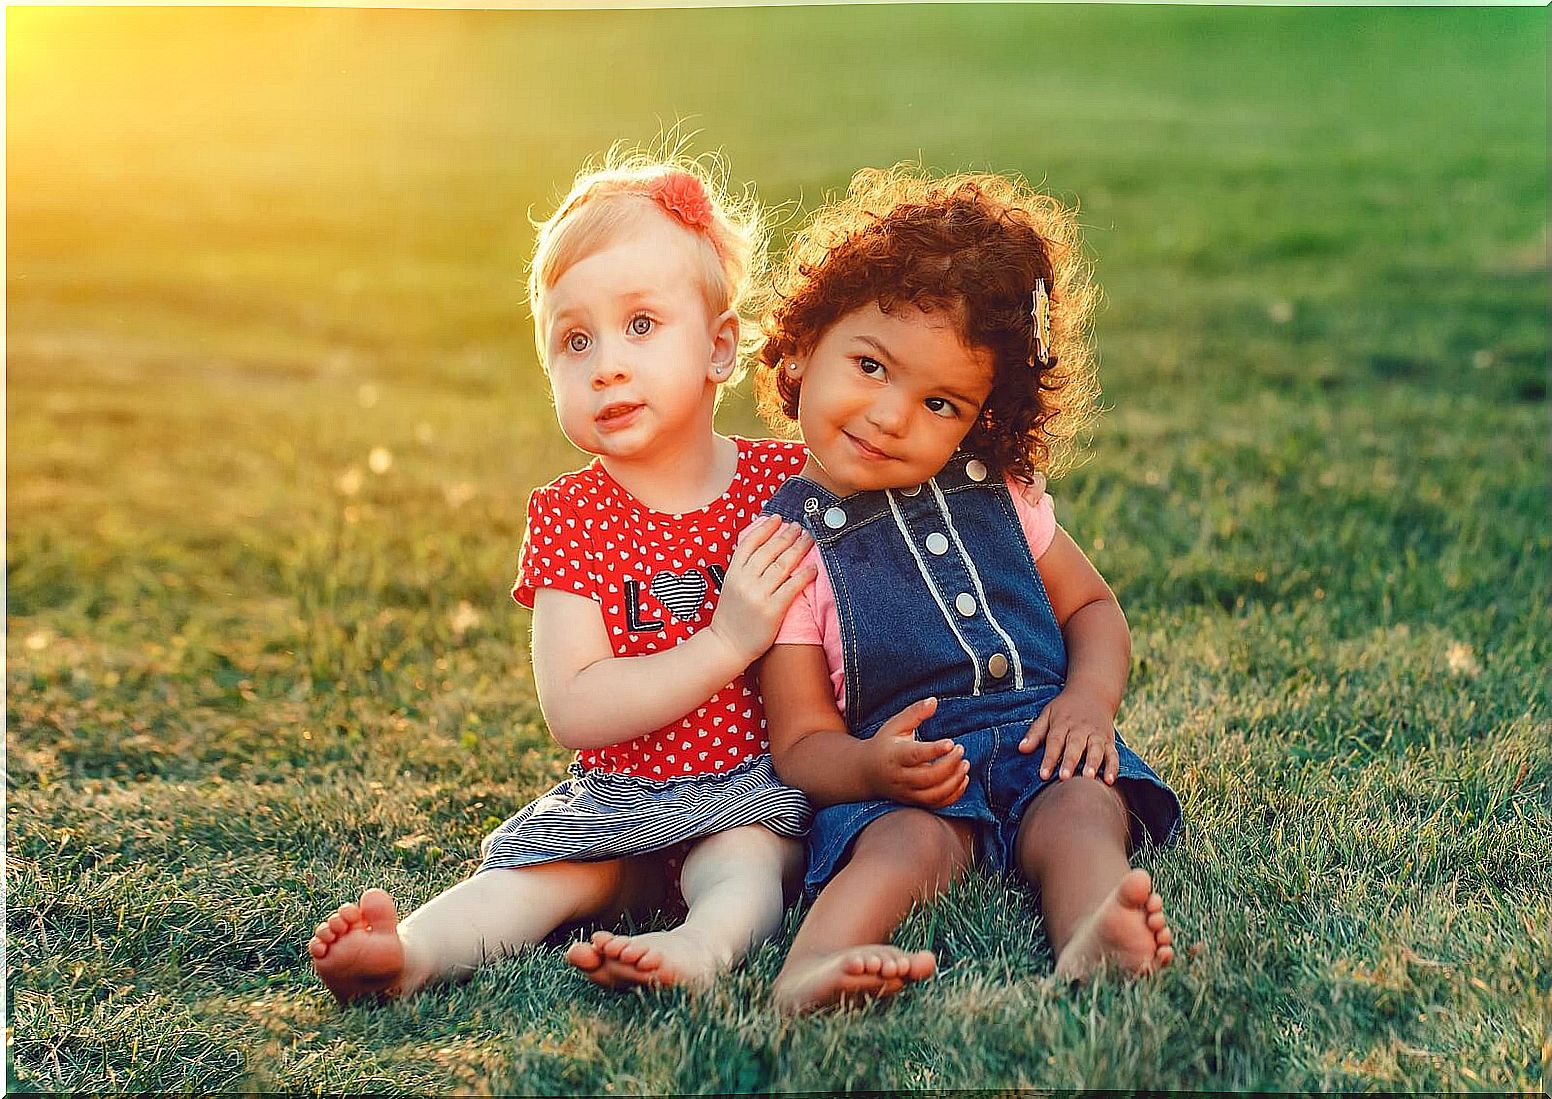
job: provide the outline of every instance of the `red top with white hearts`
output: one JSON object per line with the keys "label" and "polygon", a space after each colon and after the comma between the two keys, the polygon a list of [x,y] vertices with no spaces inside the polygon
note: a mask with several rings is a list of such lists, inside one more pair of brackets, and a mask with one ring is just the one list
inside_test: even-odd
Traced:
{"label": "red top with white hearts", "polygon": [[[643,655],[677,646],[710,622],[737,537],[782,483],[802,468],[807,454],[799,442],[735,439],[739,457],[733,480],[721,497],[695,512],[672,514],[647,509],[616,482],[596,459],[585,469],[564,475],[531,494],[513,599],[531,610],[536,587],[550,587],[587,596],[599,604],[616,656]],[[768,749],[763,706],[747,670],[681,720],[626,742],[577,753],[580,767],[653,779],[724,772]]]}

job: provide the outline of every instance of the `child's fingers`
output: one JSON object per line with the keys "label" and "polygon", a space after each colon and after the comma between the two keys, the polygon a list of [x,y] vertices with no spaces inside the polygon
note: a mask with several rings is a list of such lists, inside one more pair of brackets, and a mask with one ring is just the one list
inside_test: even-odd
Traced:
{"label": "child's fingers", "polygon": [[[813,545],[812,538],[802,528],[797,528],[797,535],[787,546],[774,556],[761,572],[762,578],[774,589],[787,579],[802,565]],[[767,547],[777,544],[778,540],[773,538]]]}
{"label": "child's fingers", "polygon": [[967,772],[950,778],[942,783],[921,793],[919,803],[922,807],[936,809],[941,808],[958,800],[968,786],[969,777]]}
{"label": "child's fingers", "polygon": [[1037,717],[1017,746],[1020,751],[1027,754],[1033,752],[1041,743],[1046,738],[1050,722],[1050,707],[1048,706]]}
{"label": "child's fingers", "polygon": [[729,568],[746,561],[753,551],[767,542],[771,536],[779,530],[782,524],[778,517],[770,515],[762,515],[754,520],[740,532],[730,562]]}
{"label": "child's fingers", "polygon": [[797,568],[771,592],[771,604],[776,608],[784,611],[800,593],[808,587],[817,577],[818,570],[813,564]]}
{"label": "child's fingers", "polygon": [[876,736],[911,736],[920,725],[935,712],[938,700],[934,697],[929,697],[910,704],[894,715],[881,726]]}
{"label": "child's fingers", "polygon": [[903,765],[914,767],[929,764],[946,757],[962,758],[964,753],[963,745],[951,739],[931,741],[916,741],[902,742],[900,759]]}
{"label": "child's fingers", "polygon": [[1082,774],[1086,777],[1097,778],[1105,762],[1104,744],[1101,734],[1096,732],[1089,737],[1087,743],[1082,763]]}
{"label": "child's fingers", "polygon": [[946,755],[939,759],[906,769],[903,781],[908,788],[920,791],[937,787],[950,778],[955,778],[968,772],[969,763],[959,756],[953,755]]}
{"label": "child's fingers", "polygon": [[752,571],[758,575],[767,573],[783,552],[797,544],[803,544],[808,535],[801,525],[784,521],[772,524],[772,530],[757,532],[753,537],[759,538],[758,544],[751,545],[747,560]]}
{"label": "child's fingers", "polygon": [[1119,774],[1119,758],[1113,736],[1105,748],[1104,781],[1108,784],[1113,785]]}
{"label": "child's fingers", "polygon": [[1072,731],[1066,738],[1061,760],[1060,771],[1060,778],[1066,780],[1078,772],[1079,766],[1087,749],[1088,739],[1076,731]]}
{"label": "child's fingers", "polygon": [[1042,780],[1047,780],[1057,771],[1065,744],[1066,730],[1047,731],[1044,742],[1045,752],[1040,768],[1040,776]]}

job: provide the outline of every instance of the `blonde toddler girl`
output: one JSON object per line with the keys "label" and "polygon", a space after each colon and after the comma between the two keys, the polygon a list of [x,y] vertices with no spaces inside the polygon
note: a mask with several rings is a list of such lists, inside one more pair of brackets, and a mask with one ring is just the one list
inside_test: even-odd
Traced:
{"label": "blonde toddler girl", "polygon": [[771,765],[760,696],[746,669],[770,644],[787,607],[815,572],[802,562],[812,542],[799,525],[758,516],[763,503],[805,460],[799,444],[723,437],[712,429],[717,396],[740,362],[740,305],[763,246],[756,209],[730,199],[699,166],[628,155],[583,175],[538,235],[529,288],[537,344],[563,433],[594,461],[531,494],[514,598],[533,610],[533,663],[540,704],[554,739],[577,752],[571,777],[519,812],[487,837],[479,870],[400,920],[389,894],[372,888],[319,924],[308,946],[316,972],[339,1000],[411,994],[433,981],[465,977],[484,962],[574,921],[606,921],[674,899],[673,865],[682,857],[676,886],[688,914],[673,930],[634,936],[602,931],[568,949],[567,959],[600,985],[705,985],[778,928],[786,882],[796,885],[809,809],[803,794],[778,782]]}

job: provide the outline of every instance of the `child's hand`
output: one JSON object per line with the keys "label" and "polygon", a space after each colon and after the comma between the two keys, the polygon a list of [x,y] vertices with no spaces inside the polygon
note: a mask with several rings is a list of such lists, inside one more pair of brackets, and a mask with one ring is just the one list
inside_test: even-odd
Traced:
{"label": "child's hand", "polygon": [[814,541],[800,524],[786,522],[774,516],[761,516],[743,532],[731,558],[709,631],[721,638],[746,666],[768,650],[793,599],[816,577],[817,569],[801,564]]}
{"label": "child's hand", "polygon": [[889,719],[870,740],[866,741],[868,782],[876,797],[885,798],[907,805],[935,809],[951,804],[963,793],[968,783],[969,764],[964,759],[964,747],[951,739],[923,742],[915,738],[916,728],[936,711],[937,698],[927,698],[910,705]]}
{"label": "child's hand", "polygon": [[1115,745],[1114,716],[1103,703],[1082,692],[1068,688],[1058,694],[1038,716],[1018,745],[1020,752],[1031,753],[1044,741],[1046,748],[1040,771],[1042,780],[1048,779],[1059,766],[1059,779],[1065,780],[1082,771],[1087,777],[1101,777],[1105,783],[1113,785],[1118,774],[1119,760]]}

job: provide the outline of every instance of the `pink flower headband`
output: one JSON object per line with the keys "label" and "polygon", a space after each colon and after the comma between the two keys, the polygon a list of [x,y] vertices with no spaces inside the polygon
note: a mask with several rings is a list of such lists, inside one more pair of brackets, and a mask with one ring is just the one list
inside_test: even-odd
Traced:
{"label": "pink flower headband", "polygon": [[702,183],[694,174],[683,171],[671,171],[651,181],[648,185],[647,193],[683,224],[693,229],[702,230],[709,228],[713,218],[713,205]]}

